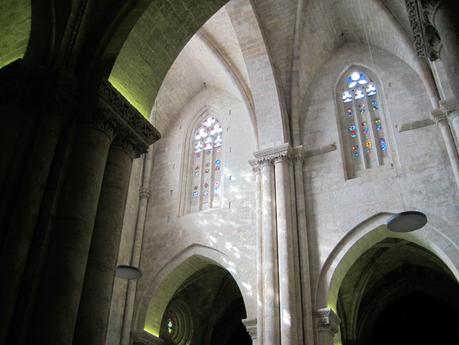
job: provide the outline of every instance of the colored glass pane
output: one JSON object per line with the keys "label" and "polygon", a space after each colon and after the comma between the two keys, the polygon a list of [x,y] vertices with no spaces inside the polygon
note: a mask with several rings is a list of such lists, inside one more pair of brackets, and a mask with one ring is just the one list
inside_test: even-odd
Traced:
{"label": "colored glass pane", "polygon": [[379,142],[381,150],[384,151],[388,150],[387,149],[387,145],[386,142],[384,138],[380,138]]}

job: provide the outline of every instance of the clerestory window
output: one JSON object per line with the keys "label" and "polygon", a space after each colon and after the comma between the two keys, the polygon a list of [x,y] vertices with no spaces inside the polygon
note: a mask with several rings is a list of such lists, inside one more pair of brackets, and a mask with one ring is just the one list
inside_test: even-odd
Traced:
{"label": "clerestory window", "polygon": [[386,129],[383,111],[380,102],[380,98],[378,86],[368,75],[360,69],[352,68],[349,72],[345,74],[339,85],[338,92],[339,114],[339,119],[341,130],[341,136],[343,144],[344,156],[346,163],[347,177],[350,178],[356,177],[360,171],[384,165],[389,163],[388,140],[386,134]]}
{"label": "clerestory window", "polygon": [[223,162],[222,163],[223,129],[220,123],[216,117],[210,116],[204,119],[194,131],[194,135],[192,137],[193,143],[191,171],[190,212],[195,212],[221,206],[221,182]]}

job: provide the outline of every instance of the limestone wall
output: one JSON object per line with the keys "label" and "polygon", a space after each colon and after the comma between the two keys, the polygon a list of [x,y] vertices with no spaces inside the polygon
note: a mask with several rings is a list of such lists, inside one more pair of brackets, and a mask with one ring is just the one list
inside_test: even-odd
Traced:
{"label": "limestone wall", "polygon": [[[398,212],[406,210],[419,210],[427,214],[430,225],[411,236],[434,247],[451,259],[457,258],[459,208],[458,203],[459,196],[440,130],[433,122],[428,126],[399,132],[400,128],[412,128],[414,121],[429,119],[432,107],[422,81],[412,68],[393,55],[382,50],[375,50],[370,57],[366,48],[356,44],[345,44],[324,66],[317,74],[304,98],[302,118],[303,144],[307,150],[314,150],[335,143],[338,148],[331,152],[310,157],[306,161],[304,170],[310,250],[312,254],[312,285],[314,290],[318,283],[318,277],[325,261],[335,247],[344,241],[344,237],[361,222],[380,212]],[[338,128],[337,108],[334,88],[341,73],[353,64],[366,66],[380,79],[380,101],[384,107],[387,126],[386,131],[389,135],[389,147],[394,164],[368,170],[362,176],[346,180]],[[444,238],[439,241],[438,234]]]}
{"label": "limestone wall", "polygon": [[[161,269],[190,246],[197,245],[209,248],[219,254],[221,262],[216,263],[223,265],[234,277],[243,295],[248,315],[255,316],[256,271],[255,181],[248,161],[253,157],[252,153],[256,150],[255,137],[248,112],[240,100],[223,91],[205,86],[180,113],[168,132],[163,134],[163,138],[155,145],[152,176],[151,194],[146,221],[141,267],[145,275],[139,283],[138,295],[140,315],[145,311],[146,305],[155,292],[152,285]],[[212,107],[223,127],[223,176],[222,180],[223,196],[223,207],[196,213],[180,214],[180,203],[189,201],[180,197],[182,180],[191,171],[183,171],[183,163],[190,151],[185,152],[186,134],[192,122],[205,106]]]}

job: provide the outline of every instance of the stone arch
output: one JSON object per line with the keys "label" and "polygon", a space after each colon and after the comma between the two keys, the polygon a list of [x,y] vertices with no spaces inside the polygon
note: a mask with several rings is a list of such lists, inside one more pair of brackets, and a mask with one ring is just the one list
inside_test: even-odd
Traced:
{"label": "stone arch", "polygon": [[337,244],[325,262],[321,270],[315,294],[315,298],[314,305],[316,310],[323,308],[329,308],[336,310],[337,299],[340,286],[346,274],[358,258],[365,252],[379,242],[387,238],[399,238],[416,244],[430,252],[441,260],[459,282],[459,245],[447,235],[452,226],[440,218],[427,213],[428,223],[423,229],[416,232],[408,233],[394,233],[387,230],[386,224],[387,220],[392,214],[388,212],[381,212],[367,219],[356,226]]}
{"label": "stone arch", "polygon": [[139,310],[135,318],[135,328],[140,329],[144,329],[155,336],[159,336],[162,318],[168,304],[170,300],[176,291],[186,279],[203,268],[211,264],[218,266],[228,271],[238,286],[242,296],[246,310],[248,318],[252,317],[254,313],[248,308],[250,297],[242,285],[236,270],[226,264],[228,262],[226,254],[216,249],[206,246],[197,244],[193,244],[186,248],[171,259],[167,264],[163,266],[152,280],[146,293],[139,302]]}

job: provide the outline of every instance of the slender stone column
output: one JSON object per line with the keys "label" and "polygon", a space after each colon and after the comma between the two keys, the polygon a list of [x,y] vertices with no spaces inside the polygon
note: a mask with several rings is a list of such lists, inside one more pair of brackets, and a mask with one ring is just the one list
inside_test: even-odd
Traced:
{"label": "slender stone column", "polygon": [[274,204],[275,200],[274,179],[274,168],[271,159],[265,159],[260,162],[261,166],[262,190],[262,242],[263,280],[263,334],[262,343],[265,345],[277,345],[280,343],[279,305],[279,293],[278,289],[279,283],[278,279],[277,244],[277,235]]}
{"label": "slender stone column", "polygon": [[303,171],[304,163],[304,151],[302,146],[297,146],[295,150],[293,161],[294,161],[296,208],[298,232],[300,270],[301,282],[301,294],[303,325],[303,337],[306,345],[314,345],[314,322],[310,311],[312,310],[312,298],[310,276],[309,247],[309,240],[306,213],[306,199],[304,187],[304,175]]}
{"label": "slender stone column", "polygon": [[128,137],[117,137],[111,146],[105,171],[90,250],[82,295],[78,314],[78,318],[73,345],[105,345],[107,331],[115,269],[119,247],[125,206],[133,158],[137,155],[135,145]]}
{"label": "slender stone column", "polygon": [[114,130],[112,122],[97,111],[85,118],[80,126],[72,146],[72,151],[69,158],[68,166],[54,223],[52,238],[41,285],[39,289],[38,300],[34,315],[33,328],[29,335],[29,342],[51,345],[72,345],[74,331],[92,235],[103,177],[110,145],[114,134]]}
{"label": "slender stone column", "polygon": [[438,32],[442,43],[442,47],[439,52],[440,58],[444,63],[445,68],[448,73],[448,78],[452,89],[456,99],[459,100],[459,22],[456,15],[459,13],[459,5],[457,0],[439,0],[437,5],[433,8],[431,17],[432,23]]}
{"label": "slender stone column", "polygon": [[[263,258],[262,254],[263,252],[262,223],[261,204],[262,206],[261,181],[261,171],[256,159],[249,162],[251,164],[253,171],[255,175],[256,189],[256,215],[257,237],[256,243],[257,245],[257,320],[255,320],[256,330],[256,334],[263,334],[263,264]],[[243,319],[243,323],[247,326],[247,325]]]}
{"label": "slender stone column", "polygon": [[243,319],[242,322],[246,328],[247,332],[250,336],[252,340],[252,345],[257,345],[257,319]]}
{"label": "slender stone column", "polygon": [[[131,257],[130,265],[137,267],[140,265],[141,253],[148,203],[150,196],[150,185],[153,155],[152,154],[153,150],[151,146],[149,151],[145,156],[143,171],[143,177],[141,189],[139,195],[139,208],[137,216],[137,223],[135,232]],[[132,322],[133,316],[137,282],[130,280],[128,284],[125,304],[121,340],[121,345],[129,345],[130,343]]]}
{"label": "slender stone column", "polygon": [[447,113],[447,116],[449,120],[450,126],[453,132],[455,139],[457,149],[459,150],[459,110],[457,109],[456,102],[453,98],[448,100],[444,100],[440,101],[440,108]]}
{"label": "slender stone column", "polygon": [[280,329],[282,345],[294,345],[298,344],[298,328],[299,324],[297,306],[297,299],[296,278],[295,269],[294,230],[292,227],[290,195],[290,179],[289,175],[290,167],[290,159],[288,150],[287,150],[274,159],[275,165],[276,208],[277,230],[279,278]]}
{"label": "slender stone column", "polygon": [[447,118],[446,112],[440,109],[436,109],[432,111],[432,116],[434,120],[439,127],[441,131],[443,139],[445,143],[448,155],[451,165],[456,182],[456,183],[459,188],[459,158],[457,149],[454,140],[453,136],[448,123]]}
{"label": "slender stone column", "polygon": [[340,320],[338,316],[331,309],[327,308],[323,308],[315,312],[317,333],[318,335],[318,345],[334,345],[334,338],[337,333],[339,328]]}

